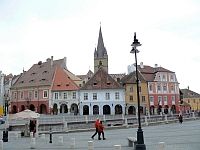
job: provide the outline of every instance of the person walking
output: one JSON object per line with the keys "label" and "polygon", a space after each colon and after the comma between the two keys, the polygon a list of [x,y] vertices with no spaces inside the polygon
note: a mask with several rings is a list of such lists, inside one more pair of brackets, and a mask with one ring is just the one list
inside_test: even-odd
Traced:
{"label": "person walking", "polygon": [[100,121],[98,128],[98,140],[101,140],[101,133],[104,141],[106,138],[104,136],[104,127],[102,123],[102,121]]}
{"label": "person walking", "polygon": [[97,118],[94,125],[95,125],[95,129],[96,129],[94,134],[93,134],[91,138],[94,139],[94,138],[98,132],[98,127],[100,123],[100,120]]}

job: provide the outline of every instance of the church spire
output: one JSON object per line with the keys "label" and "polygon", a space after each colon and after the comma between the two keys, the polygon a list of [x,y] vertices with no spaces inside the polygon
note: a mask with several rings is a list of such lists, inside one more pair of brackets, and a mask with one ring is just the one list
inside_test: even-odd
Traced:
{"label": "church spire", "polygon": [[100,25],[99,34],[97,48],[95,48],[94,55],[94,72],[96,72],[99,68],[100,66],[104,68],[104,70],[108,72],[108,56],[107,51],[104,45],[102,33],[101,28],[101,23]]}
{"label": "church spire", "polygon": [[104,58],[105,56],[106,54],[107,56],[107,52],[106,49],[104,45],[102,33],[101,29],[101,25],[100,27],[99,34],[97,48],[97,57],[100,58]]}

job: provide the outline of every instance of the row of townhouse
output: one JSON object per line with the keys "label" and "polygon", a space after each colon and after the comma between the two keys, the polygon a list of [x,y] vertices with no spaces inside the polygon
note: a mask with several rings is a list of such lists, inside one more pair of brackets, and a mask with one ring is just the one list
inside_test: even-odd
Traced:
{"label": "row of townhouse", "polygon": [[[39,62],[31,67],[27,72],[23,72],[15,83],[11,88],[11,101],[10,112],[15,113],[28,108],[43,114],[58,114],[62,113],[87,115],[104,114],[135,114],[138,112],[137,105],[137,97],[136,86],[135,71],[129,74],[109,74],[108,59],[108,54],[104,45],[101,27],[100,27],[97,47],[94,49],[94,74],[90,69],[86,75],[75,75],[68,70],[66,64],[66,58],[58,60],[53,60],[53,56],[45,61],[47,62]],[[141,103],[140,112],[144,114],[176,113],[180,111],[179,104],[180,99],[179,88],[179,84],[177,80],[175,72],[173,72],[164,68],[156,66],[153,67],[144,65],[141,63],[138,67],[140,86],[140,99]]]}

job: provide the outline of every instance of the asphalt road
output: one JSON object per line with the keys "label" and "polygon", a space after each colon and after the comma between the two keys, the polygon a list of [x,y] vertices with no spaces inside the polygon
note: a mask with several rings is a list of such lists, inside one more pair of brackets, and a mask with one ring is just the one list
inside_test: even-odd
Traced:
{"label": "asphalt road", "polygon": [[[48,134],[45,135],[45,138],[40,135],[36,140],[36,145],[32,147],[38,150],[47,150],[45,149],[53,150],[58,150],[63,149],[61,150],[73,149],[73,145],[75,150],[88,150],[88,141],[93,141],[93,142],[94,150],[115,150],[114,145],[121,145],[121,150],[133,150],[133,147],[128,147],[127,137],[131,137],[136,136],[137,128],[126,128],[122,129],[113,129],[111,130],[105,129],[105,134],[106,140],[97,140],[97,135],[94,140],[91,139],[91,135],[95,132],[93,131],[67,133],[53,134],[52,143],[49,143],[49,139],[50,139]],[[182,124],[176,123],[160,125],[142,127],[144,134],[145,145],[147,150],[159,150],[159,142],[164,142],[164,146],[165,146],[164,150],[200,150],[200,120],[194,120],[192,121],[186,121]],[[3,143],[3,150],[26,150],[30,149],[31,145],[31,139],[27,137],[19,138],[9,137],[9,141]],[[62,137],[63,139],[63,144],[59,142]]]}

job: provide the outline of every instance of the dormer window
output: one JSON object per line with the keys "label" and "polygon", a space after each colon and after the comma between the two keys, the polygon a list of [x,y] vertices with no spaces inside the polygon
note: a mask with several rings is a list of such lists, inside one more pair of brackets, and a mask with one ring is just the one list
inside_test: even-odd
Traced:
{"label": "dormer window", "polygon": [[33,79],[28,82],[31,83],[35,81]]}
{"label": "dormer window", "polygon": [[48,72],[48,71],[44,71],[43,74],[49,73]]}
{"label": "dormer window", "polygon": [[46,81],[46,79],[42,78],[44,79],[39,80],[42,81]]}
{"label": "dormer window", "polygon": [[20,81],[20,83],[24,83],[24,81]]}
{"label": "dormer window", "polygon": [[67,83],[66,86],[69,86],[69,83]]}
{"label": "dormer window", "polygon": [[56,85],[59,87],[62,85],[58,84]]}
{"label": "dormer window", "polygon": [[32,73],[31,74],[31,75],[35,75],[37,73],[34,72]]}
{"label": "dormer window", "polygon": [[94,82],[93,85],[96,86],[97,84],[98,83]]}

